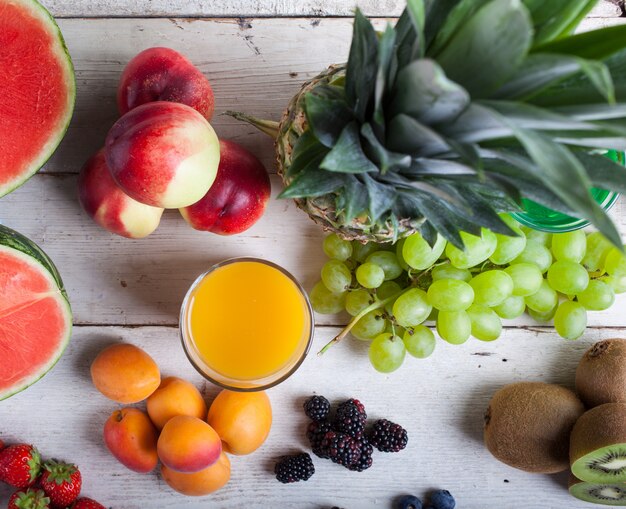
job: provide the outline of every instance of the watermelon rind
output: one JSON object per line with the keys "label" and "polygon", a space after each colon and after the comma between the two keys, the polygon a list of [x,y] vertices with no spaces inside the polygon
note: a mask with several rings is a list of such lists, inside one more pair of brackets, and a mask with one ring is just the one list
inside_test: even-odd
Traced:
{"label": "watermelon rind", "polygon": [[59,45],[58,51],[59,61],[64,62],[67,68],[65,73],[68,80],[66,83],[67,90],[69,95],[68,100],[68,105],[63,122],[57,132],[56,136],[52,136],[49,141],[40,154],[39,158],[33,161],[28,169],[23,172],[22,177],[11,181],[5,185],[0,187],[0,198],[8,194],[21,186],[38,172],[46,163],[54,153],[67,133],[72,117],[75,105],[76,93],[76,87],[74,67],[70,54],[60,29],[54,18],[44,6],[36,0],[18,0],[18,2],[28,9],[35,15],[45,23],[49,25],[51,33],[55,35]]}
{"label": "watermelon rind", "polygon": [[58,297],[57,301],[61,304],[66,316],[67,330],[54,355],[48,363],[18,385],[5,392],[0,392],[0,402],[26,389],[39,380],[52,369],[61,357],[70,341],[72,330],[72,313],[70,303],[60,274],[50,258],[37,244],[21,234],[5,226],[0,225],[0,250],[9,250],[13,256],[17,256],[29,263],[44,269],[43,273],[49,277],[54,286],[58,287]]}

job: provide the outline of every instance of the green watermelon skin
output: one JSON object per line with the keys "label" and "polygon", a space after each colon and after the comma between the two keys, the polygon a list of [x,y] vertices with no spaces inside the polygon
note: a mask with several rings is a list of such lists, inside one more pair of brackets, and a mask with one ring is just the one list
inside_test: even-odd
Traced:
{"label": "green watermelon skin", "polygon": [[[3,374],[15,367],[10,361],[6,366],[7,360],[7,355],[0,356],[0,401],[8,398],[24,390],[42,378],[58,361],[66,349],[72,334],[72,321],[71,306],[61,276],[49,256],[35,243],[21,234],[5,226],[0,225],[0,256],[14,256],[23,261],[27,261],[33,270],[40,271],[42,275],[49,279],[54,296],[52,298],[58,306],[59,312],[66,319],[64,323],[65,327],[56,334],[51,333],[39,336],[40,343],[31,345],[32,348],[46,350],[44,342],[52,339],[56,339],[51,352],[50,358],[40,366],[33,366],[34,371],[14,385],[7,388],[2,386]],[[0,351],[2,351],[2,345],[6,327],[2,327],[4,317],[0,308]],[[12,350],[19,350],[23,343],[13,337],[10,342]],[[24,336],[20,338],[27,342],[33,342],[38,339]],[[2,281],[2,269],[0,265],[0,281]],[[5,290],[1,285],[0,294]],[[27,334],[30,328],[25,327]]]}
{"label": "green watermelon skin", "polygon": [[[62,69],[63,83],[66,105],[58,114],[58,122],[47,134],[44,129],[41,137],[33,137],[33,144],[39,151],[20,161],[20,145],[13,143],[5,143],[9,148],[0,154],[0,197],[14,191],[38,172],[54,153],[63,139],[69,127],[75,106],[76,88],[74,66],[63,36],[55,20],[42,4],[35,0],[0,0],[0,47],[5,54],[3,63],[16,71],[4,75],[0,74],[0,89],[6,98],[4,103],[0,97],[0,126],[9,122],[18,123],[18,127],[10,126],[9,133],[14,134],[23,129],[25,138],[37,132],[38,122],[27,122],[19,123],[23,120],[20,114],[28,105],[20,104],[19,98],[29,90],[28,84],[17,84],[11,81],[9,76],[32,73],[36,68],[42,75],[46,75],[46,62],[37,62],[39,48],[30,52],[25,52],[22,44],[22,55],[11,53],[11,44],[16,35],[10,33],[11,23],[11,9],[19,8],[32,17],[33,24],[40,23],[45,33],[51,41],[51,51]],[[29,32],[22,22],[19,28],[20,34]],[[0,128],[0,139],[7,139],[7,133]],[[36,105],[35,109],[40,108],[45,112],[46,106],[45,101],[43,105]],[[27,63],[29,58],[36,61]],[[10,93],[19,89],[19,93]]]}

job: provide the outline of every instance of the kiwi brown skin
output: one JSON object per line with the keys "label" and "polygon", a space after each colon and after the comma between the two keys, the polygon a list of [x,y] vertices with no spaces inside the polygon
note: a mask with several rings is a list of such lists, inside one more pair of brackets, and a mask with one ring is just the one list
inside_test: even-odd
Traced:
{"label": "kiwi brown skin", "polygon": [[582,481],[571,474],[568,485],[568,490],[571,495],[581,500],[597,504],[612,506],[626,506],[626,484],[620,483],[591,483]]}
{"label": "kiwi brown skin", "polygon": [[576,370],[576,391],[583,403],[589,408],[595,407],[605,403],[626,402],[626,340],[616,338],[601,341],[596,343],[585,352]]}
{"label": "kiwi brown skin", "polygon": [[626,482],[626,465],[620,469],[608,469],[602,465],[609,461],[622,458],[626,464],[626,403],[607,403],[588,410],[576,423],[571,433],[570,446],[570,459],[572,471],[579,479],[589,482],[604,483],[619,483]]}
{"label": "kiwi brown skin", "polygon": [[584,406],[572,390],[556,385],[539,382],[521,382],[505,386],[494,394],[485,415],[484,441],[487,448],[495,458],[512,467],[529,472],[538,473],[556,473],[567,469],[569,465],[568,458],[570,432],[576,421],[584,412]]}

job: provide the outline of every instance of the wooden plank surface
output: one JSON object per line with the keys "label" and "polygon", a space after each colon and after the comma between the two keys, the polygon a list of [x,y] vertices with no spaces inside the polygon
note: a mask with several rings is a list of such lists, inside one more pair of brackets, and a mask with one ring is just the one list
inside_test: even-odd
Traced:
{"label": "wooden plank surface", "polygon": [[[45,0],[44,3],[56,17],[100,17],[119,16],[128,17],[219,16],[351,16],[356,4],[369,16],[392,16],[400,14],[406,3],[402,0],[356,0],[352,1],[336,0],[231,0],[227,2],[220,0],[95,0],[87,1],[65,0]],[[616,4],[619,0],[610,1],[602,0],[592,11],[591,16],[620,16],[621,10]]]}
{"label": "wooden plank surface", "polygon": [[[482,445],[483,414],[494,391],[508,383],[524,380],[548,381],[572,387],[576,364],[587,347],[596,340],[626,334],[626,330],[610,331],[592,330],[579,342],[560,341],[552,332],[540,333],[515,329],[509,330],[495,343],[468,342],[460,347],[441,343],[432,357],[426,360],[408,358],[401,369],[387,377],[373,371],[366,359],[366,342],[352,341],[339,345],[322,357],[310,355],[292,379],[270,391],[275,419],[269,439],[261,449],[248,457],[232,457],[232,479],[225,488],[210,496],[197,499],[184,497],[169,490],[157,474],[138,475],[121,467],[106,450],[101,437],[102,424],[117,407],[94,390],[89,379],[89,365],[99,349],[112,342],[123,340],[145,348],[158,362],[164,375],[175,375],[194,381],[211,402],[217,388],[202,382],[183,355],[176,328],[156,327],[125,328],[117,327],[78,327],[67,353],[50,374],[28,390],[0,404],[2,439],[19,439],[37,444],[44,455],[76,461],[83,471],[84,493],[116,509],[156,508],[160,509],[197,508],[328,509],[335,505],[346,509],[391,508],[393,498],[406,493],[421,495],[430,489],[447,488],[457,497],[458,509],[582,509],[591,507],[570,497],[566,491],[567,475],[532,475],[508,467],[494,460]],[[273,478],[272,469],[278,456],[308,449],[305,436],[306,418],[300,408],[304,399],[315,392],[336,401],[352,397],[360,398],[372,418],[388,418],[405,426],[409,434],[408,448],[397,454],[376,453],[372,468],[360,474],[314,457],[316,473],[308,482],[282,486]],[[332,328],[319,328],[314,347],[319,347],[337,331]],[[0,501],[9,496],[7,489],[0,486]]]}

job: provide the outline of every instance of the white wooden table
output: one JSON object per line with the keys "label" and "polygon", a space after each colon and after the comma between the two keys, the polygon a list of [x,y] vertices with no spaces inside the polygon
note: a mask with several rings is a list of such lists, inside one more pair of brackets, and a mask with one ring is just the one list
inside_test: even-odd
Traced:
{"label": "white wooden table", "polygon": [[[195,277],[213,263],[228,257],[249,255],[267,258],[287,267],[309,288],[316,281],[323,260],[321,231],[288,201],[272,201],[263,219],[245,234],[226,238],[191,230],[174,210],[166,213],[157,232],[145,240],[133,241],[111,235],[94,224],[81,210],[76,199],[76,175],[85,159],[102,144],[107,130],[116,118],[115,89],[124,64],[140,50],[157,45],[171,46],[187,55],[211,79],[216,95],[216,111],[235,109],[275,119],[302,81],[347,56],[351,30],[352,0],[207,0],[46,0],[63,31],[76,67],[78,94],[75,115],[66,139],[45,169],[18,190],[0,201],[0,221],[37,241],[55,261],[65,281],[74,311],[75,329],[70,347],[53,371],[28,390],[0,404],[0,438],[36,443],[44,455],[77,462],[83,471],[84,493],[113,508],[178,508],[205,507],[312,508],[338,506],[346,508],[391,507],[393,497],[410,492],[420,496],[430,488],[447,488],[456,496],[459,509],[589,508],[566,494],[567,475],[546,476],[526,474],[496,462],[482,446],[482,416],[492,392],[504,384],[521,380],[540,380],[572,386],[575,367],[584,349],[597,340],[626,334],[625,298],[620,298],[610,311],[592,314],[586,335],[577,342],[561,341],[550,327],[540,327],[525,319],[508,324],[500,340],[490,344],[472,340],[459,347],[440,342],[430,360],[407,359],[402,369],[386,377],[369,366],[366,344],[353,340],[340,344],[323,357],[310,355],[295,376],[270,392],[275,419],[267,444],[250,457],[232,457],[232,480],[223,490],[202,499],[186,498],[170,490],[157,474],[140,475],[124,469],[106,450],[101,437],[103,423],[116,406],[94,390],[89,379],[89,363],[103,346],[122,339],[144,348],[158,361],[164,375],[176,375],[195,381],[210,400],[218,390],[202,380],[187,361],[178,342],[177,317],[183,295]],[[335,399],[355,397],[364,402],[371,417],[388,417],[409,429],[409,445],[402,454],[376,454],[373,468],[358,474],[314,457],[317,472],[309,482],[283,486],[272,477],[275,457],[307,448],[302,401],[313,392]],[[271,140],[225,116],[216,116],[214,124],[219,136],[236,140],[255,152],[273,172]],[[362,9],[379,23],[402,12],[403,0],[361,0]],[[618,7],[605,1],[583,22],[586,29],[625,22]],[[346,317],[318,317],[314,352],[336,334]],[[626,208],[622,200],[612,214],[626,234]],[[0,487],[0,501],[5,501],[11,492]],[[280,189],[279,179],[273,177],[274,194]]]}

